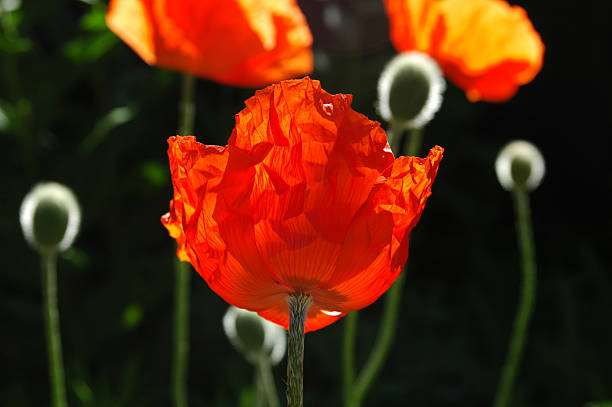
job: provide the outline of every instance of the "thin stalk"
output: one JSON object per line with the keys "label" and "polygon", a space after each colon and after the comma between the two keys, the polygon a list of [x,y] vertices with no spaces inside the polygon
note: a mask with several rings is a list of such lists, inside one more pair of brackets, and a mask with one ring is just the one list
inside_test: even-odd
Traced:
{"label": "thin stalk", "polygon": [[64,372],[59,324],[59,315],[57,303],[57,286],[56,253],[42,253],[41,258],[43,289],[43,309],[46,332],[47,347],[49,362],[49,374],[53,407],[67,407],[66,397]]}
{"label": "thin stalk", "polygon": [[266,407],[266,399],[265,390],[262,381],[258,365],[257,364],[254,375],[255,394],[254,407]]}
{"label": "thin stalk", "polygon": [[300,293],[294,293],[287,298],[290,317],[288,335],[288,352],[287,375],[287,392],[286,392],[288,407],[303,407],[303,368],[304,346],[304,332],[306,317],[309,308],[312,303],[312,298],[306,294]]}
{"label": "thin stalk", "polygon": [[195,77],[189,74],[183,74],[182,79],[182,92],[179,110],[180,117],[179,120],[179,134],[182,136],[192,135],[193,131],[195,116]]}
{"label": "thin stalk", "polygon": [[404,127],[397,122],[393,120],[389,122],[389,127],[387,130],[387,136],[388,142],[395,156],[398,157],[401,155],[403,138],[404,131]]}
{"label": "thin stalk", "polygon": [[269,407],[279,407],[280,403],[278,397],[271,370],[271,366],[269,358],[267,355],[262,353],[258,356],[257,363],[257,374],[259,378],[259,387],[256,392],[262,391],[265,397],[264,398],[266,401],[265,405]]}
{"label": "thin stalk", "polygon": [[344,324],[345,325],[344,336],[342,352],[343,358],[343,396],[344,406],[347,407],[350,405],[355,377],[355,349],[356,333],[358,321],[358,311],[347,314]]}
{"label": "thin stalk", "polygon": [[[401,274],[400,274],[386,294],[381,324],[375,344],[362,370],[354,383],[352,394],[349,404],[344,404],[348,407],[360,407],[366,395],[381,370],[383,365],[386,360],[395,336],[406,270],[406,266]],[[410,130],[410,138],[406,152],[408,156],[413,156],[417,155],[421,147],[422,139],[422,128],[416,128]],[[402,151],[403,140],[398,145],[398,151]]]}
{"label": "thin stalk", "polygon": [[410,134],[407,148],[405,152],[405,156],[418,156],[421,150],[423,133],[423,128],[410,128]]}
{"label": "thin stalk", "polygon": [[515,207],[517,239],[521,257],[522,275],[522,282],[518,306],[506,357],[493,405],[497,407],[505,407],[509,404],[515,380],[521,361],[526,340],[529,323],[534,309],[536,290],[536,274],[535,251],[531,221],[528,192],[523,187],[516,187],[513,191],[513,195]]}
{"label": "thin stalk", "polygon": [[[174,266],[175,276],[174,299],[173,354],[171,373],[171,384],[172,406],[177,407],[187,407],[188,403],[187,392],[187,375],[189,348],[189,317],[190,311],[189,307],[190,289],[190,268],[187,263],[183,263],[175,257]],[[179,131],[182,136],[193,134],[195,106],[194,96],[195,92],[195,80],[193,76],[184,73],[182,83],[182,96],[180,106]]]}

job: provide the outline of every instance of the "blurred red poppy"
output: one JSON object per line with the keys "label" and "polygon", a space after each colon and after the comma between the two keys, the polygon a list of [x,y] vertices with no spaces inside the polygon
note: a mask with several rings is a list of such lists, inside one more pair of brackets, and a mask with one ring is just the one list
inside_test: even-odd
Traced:
{"label": "blurred red poppy", "polygon": [[436,60],[448,78],[465,91],[468,98],[472,101],[482,100],[494,102],[502,102],[512,97],[520,86],[530,82],[541,69],[544,50],[544,45],[531,23],[524,9],[518,6],[510,6],[505,0],[383,0],[390,20],[391,39],[396,49],[400,52],[415,50],[428,54]]}
{"label": "blurred red poppy", "polygon": [[312,72],[313,67],[312,38],[305,19],[294,0],[111,0],[106,17],[107,25],[147,63],[189,73],[231,85],[257,87]]}
{"label": "blurred red poppy", "polygon": [[287,328],[288,321],[287,294],[298,292],[310,294],[314,302],[308,313],[305,330],[312,331],[333,323],[346,313],[369,305],[385,292],[400,273],[408,255],[408,235],[421,216],[443,154],[442,147],[433,147],[427,158],[401,157],[395,159],[389,147],[385,133],[378,124],[351,109],[352,95],[331,95],[322,89],[318,81],[305,79],[285,81],[262,90],[246,101],[246,108],[236,116],[236,126],[226,147],[199,144],[194,137],[173,137],[169,139],[169,155],[174,191],[169,213],[161,217],[164,225],[179,244],[178,257],[191,263],[212,289],[230,304],[257,312],[263,317]]}

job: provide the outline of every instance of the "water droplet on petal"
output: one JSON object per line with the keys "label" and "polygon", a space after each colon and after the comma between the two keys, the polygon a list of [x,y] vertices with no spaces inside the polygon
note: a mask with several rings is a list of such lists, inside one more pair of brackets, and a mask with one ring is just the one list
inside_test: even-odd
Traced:
{"label": "water droplet on petal", "polygon": [[329,316],[338,316],[342,314],[343,313],[339,311],[335,311],[321,310],[321,312]]}
{"label": "water droplet on petal", "polygon": [[326,114],[331,116],[333,113],[334,107],[332,103],[323,103],[322,106],[323,110]]}

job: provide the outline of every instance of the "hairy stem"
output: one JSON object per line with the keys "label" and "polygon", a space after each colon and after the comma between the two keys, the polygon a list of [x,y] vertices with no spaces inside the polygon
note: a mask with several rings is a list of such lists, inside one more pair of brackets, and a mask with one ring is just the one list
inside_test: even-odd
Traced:
{"label": "hairy stem", "polygon": [[312,298],[308,295],[301,293],[294,293],[287,298],[289,309],[290,318],[288,334],[288,353],[287,376],[287,397],[288,407],[303,407],[303,368],[304,346],[304,332],[306,317],[309,308],[312,303]]}

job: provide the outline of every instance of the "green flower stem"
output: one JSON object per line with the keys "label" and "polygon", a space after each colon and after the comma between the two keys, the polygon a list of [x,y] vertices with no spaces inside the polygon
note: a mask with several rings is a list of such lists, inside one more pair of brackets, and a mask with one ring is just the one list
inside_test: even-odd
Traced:
{"label": "green flower stem", "polygon": [[352,397],[354,381],[355,379],[355,357],[354,359],[355,349],[356,332],[358,321],[358,312],[356,311],[348,314],[345,319],[344,341],[342,350],[343,360],[343,396],[344,406],[348,407]]}
{"label": "green flower stem", "polygon": [[[187,407],[188,403],[187,392],[187,375],[189,348],[189,320],[190,276],[191,270],[188,264],[182,262],[175,257],[174,265],[175,277],[174,300],[173,355],[171,373],[171,384],[172,406],[177,407]],[[184,73],[182,84],[182,97],[180,107],[180,136],[193,134],[195,106],[194,96],[195,92],[195,80],[193,76]]]}
{"label": "green flower stem", "polygon": [[388,142],[395,156],[398,157],[400,156],[402,149],[404,129],[405,128],[395,121],[389,121],[389,127],[387,130],[387,134]]}
{"label": "green flower stem", "polygon": [[257,364],[254,375],[255,397],[253,405],[256,407],[266,407],[266,398],[264,386],[261,377],[259,367]]}
{"label": "green flower stem", "polygon": [[195,77],[189,74],[183,74],[182,81],[182,94],[180,106],[179,131],[181,136],[185,136],[192,135],[193,131],[195,116]]}
{"label": "green flower stem", "polygon": [[381,369],[388,355],[395,334],[399,311],[399,306],[405,278],[405,270],[397,278],[385,296],[383,315],[376,342],[361,372],[356,380],[350,406],[355,407],[361,406],[362,402]]}
{"label": "green flower stem", "polygon": [[258,357],[257,362],[257,366],[258,386],[256,390],[259,394],[260,390],[264,394],[266,403],[263,403],[269,407],[280,407],[280,403],[277,394],[273,376],[272,376],[270,360],[267,354],[261,353]]}
{"label": "green flower stem", "polygon": [[53,407],[67,407],[66,398],[64,372],[59,324],[59,315],[57,303],[57,289],[56,252],[52,253],[42,253],[41,258],[43,289],[43,296],[44,302],[43,306],[48,356],[49,360],[49,373]]}
{"label": "green flower stem", "polygon": [[[374,346],[364,366],[351,389],[347,387],[351,380],[350,364],[352,363],[353,355],[344,355],[345,407],[360,407],[366,395],[379,373],[388,355],[395,335],[405,278],[406,266],[403,271],[398,277],[385,296],[385,300],[382,319],[377,338]],[[421,148],[422,138],[422,128],[416,128],[410,130],[410,138],[406,152],[408,156],[416,156]],[[348,344],[353,348],[356,326],[357,312],[349,314],[355,321],[347,320],[345,327],[345,334],[344,345]],[[402,151],[403,140],[397,142],[396,151]],[[354,349],[344,349],[344,353],[350,352],[354,354]],[[395,138],[400,139],[396,133]]]}
{"label": "green flower stem", "polygon": [[306,294],[298,293],[294,293],[287,298],[290,317],[288,335],[288,352],[287,375],[287,392],[286,392],[288,407],[303,407],[303,368],[304,346],[304,332],[306,317],[309,308],[312,303],[312,298]]}
{"label": "green flower stem", "polygon": [[421,150],[423,133],[423,128],[412,128],[410,131],[410,135],[407,148],[405,152],[405,156],[418,156]]}
{"label": "green flower stem", "polygon": [[535,254],[528,193],[524,188],[518,187],[513,190],[516,218],[516,228],[522,266],[522,283],[519,301],[505,362],[498,386],[493,405],[497,407],[504,407],[509,404],[514,383],[521,360],[527,336],[527,331],[535,303],[536,287],[536,273]]}

